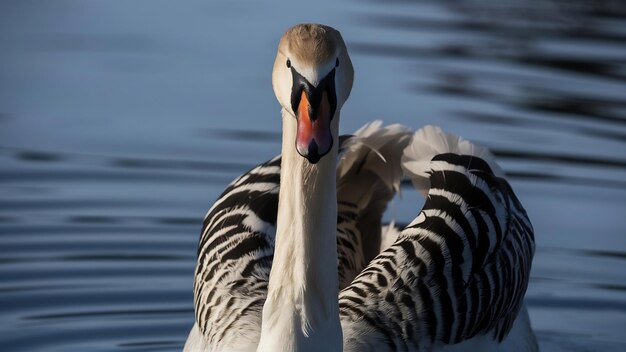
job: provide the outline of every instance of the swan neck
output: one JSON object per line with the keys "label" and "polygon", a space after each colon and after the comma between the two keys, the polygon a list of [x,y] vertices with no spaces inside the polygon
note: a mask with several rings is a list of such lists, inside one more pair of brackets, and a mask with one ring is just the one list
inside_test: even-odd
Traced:
{"label": "swan neck", "polygon": [[[280,187],[275,250],[268,288],[268,296],[264,306],[261,340],[257,351],[342,351],[341,325],[339,321],[336,228],[337,223],[336,170],[338,142],[334,143],[332,150],[315,164],[311,164],[296,151],[296,119],[288,113],[283,112],[283,138]],[[333,132],[336,142],[337,124],[338,116],[334,117]]]}

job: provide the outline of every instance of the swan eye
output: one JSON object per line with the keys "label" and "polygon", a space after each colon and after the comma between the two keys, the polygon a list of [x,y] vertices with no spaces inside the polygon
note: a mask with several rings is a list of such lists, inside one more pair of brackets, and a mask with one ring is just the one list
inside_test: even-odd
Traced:
{"label": "swan eye", "polygon": [[339,59],[337,56],[335,66],[336,67],[340,66],[339,65]]}
{"label": "swan eye", "polygon": [[291,68],[291,63],[290,59],[287,59],[286,64],[287,68]]}

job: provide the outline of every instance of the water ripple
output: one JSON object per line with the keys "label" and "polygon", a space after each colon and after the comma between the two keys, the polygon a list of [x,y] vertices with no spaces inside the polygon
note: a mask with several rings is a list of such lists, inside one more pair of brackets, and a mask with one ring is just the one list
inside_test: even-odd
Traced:
{"label": "water ripple", "polygon": [[[230,181],[260,161],[259,152],[281,142],[280,131],[270,131],[258,115],[276,108],[269,83],[269,69],[280,24],[267,14],[285,14],[294,4],[272,3],[252,7],[232,26],[242,7],[214,1],[175,7],[141,0],[130,2],[75,2],[61,0],[51,4],[18,1],[1,3],[1,50],[0,123],[0,351],[20,352],[57,351],[180,351],[193,321],[193,276],[198,238],[205,210]],[[626,80],[626,8],[620,0],[477,1],[360,0],[337,9],[332,3],[311,4],[310,15],[343,30],[356,68],[361,67],[345,118],[352,123],[396,116],[415,129],[432,117],[442,126],[466,133],[494,150],[532,217],[537,246],[527,303],[543,351],[624,351],[626,312],[624,217],[626,110],[623,85]],[[398,226],[406,226],[416,211],[417,196],[405,179],[403,196],[389,209]],[[389,99],[370,99],[382,86]],[[221,28],[234,28],[225,40]],[[150,16],[137,20],[149,7]],[[362,77],[374,84],[358,84]]]}

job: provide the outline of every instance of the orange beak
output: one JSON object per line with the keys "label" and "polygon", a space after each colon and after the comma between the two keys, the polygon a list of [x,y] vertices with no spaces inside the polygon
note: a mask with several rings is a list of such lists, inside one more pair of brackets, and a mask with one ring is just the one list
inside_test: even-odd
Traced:
{"label": "orange beak", "polygon": [[324,91],[317,107],[312,107],[308,98],[307,93],[303,90],[301,94],[300,100],[297,111],[297,131],[296,146],[299,153],[300,154],[314,164],[331,149],[333,142],[330,126],[332,115],[328,93]]}

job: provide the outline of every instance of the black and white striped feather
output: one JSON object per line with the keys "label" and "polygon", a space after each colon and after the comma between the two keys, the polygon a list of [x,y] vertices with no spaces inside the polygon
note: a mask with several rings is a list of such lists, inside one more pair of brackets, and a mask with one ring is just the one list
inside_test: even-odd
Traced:
{"label": "black and white striped feather", "polygon": [[[276,222],[280,181],[280,157],[276,157],[244,174],[230,184],[206,214],[199,243],[197,263],[194,284],[194,295],[196,322],[185,347],[185,351],[227,351],[254,350],[260,336],[262,308],[265,301],[275,245]],[[364,239],[380,242],[380,225],[376,230],[361,226],[365,219],[376,217],[371,223],[378,224],[387,203],[397,190],[401,179],[400,157],[410,138],[410,132],[399,125],[381,127],[380,121],[365,126],[352,136],[341,137],[341,150],[337,173],[338,197],[338,214],[337,233],[339,284],[341,288],[347,286],[373,256],[370,249],[365,250]],[[384,164],[394,160],[394,173],[390,173]],[[358,187],[368,187],[372,192],[364,192]]]}
{"label": "black and white striped feather", "polygon": [[[427,126],[416,133],[403,158],[403,167],[418,188],[427,195],[425,205],[414,221],[400,232],[394,243],[377,256],[340,295],[340,311],[344,337],[344,351],[433,351],[481,336],[490,346],[500,344],[507,336],[520,311],[528,283],[534,249],[533,229],[524,209],[489,152],[453,135],[445,134],[438,128]],[[534,336],[528,336],[528,350],[535,350]]]}

